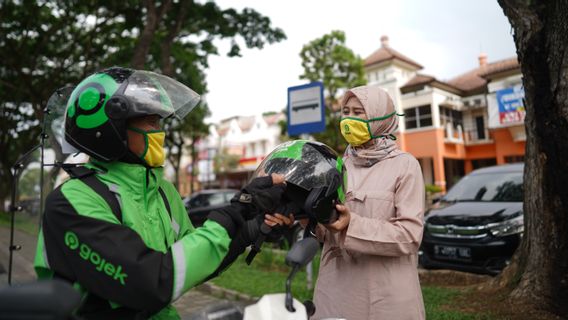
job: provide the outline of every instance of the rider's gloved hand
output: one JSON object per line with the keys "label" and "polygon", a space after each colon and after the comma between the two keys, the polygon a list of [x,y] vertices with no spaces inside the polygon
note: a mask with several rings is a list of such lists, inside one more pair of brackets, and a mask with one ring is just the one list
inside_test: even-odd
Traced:
{"label": "rider's gloved hand", "polygon": [[265,213],[273,213],[275,211],[282,201],[282,197],[285,191],[284,176],[273,174],[271,176],[259,177],[255,178],[238,193],[231,199],[231,204],[239,207],[246,220],[250,219],[258,215],[262,215]]}
{"label": "rider's gloved hand", "polygon": [[209,219],[217,222],[223,226],[228,232],[233,240],[237,231],[244,225],[245,221],[250,220],[267,212],[271,213],[276,209],[281,201],[282,196],[285,190],[284,176],[274,174],[270,176],[255,178],[236,195],[231,201],[231,205],[214,211],[208,217]]}
{"label": "rider's gloved hand", "polygon": [[217,276],[235,261],[245,250],[248,246],[254,243],[261,233],[261,227],[264,222],[262,215],[258,215],[252,219],[245,221],[237,231],[230,244],[228,253],[224,258],[220,265],[205,281],[206,281]]}

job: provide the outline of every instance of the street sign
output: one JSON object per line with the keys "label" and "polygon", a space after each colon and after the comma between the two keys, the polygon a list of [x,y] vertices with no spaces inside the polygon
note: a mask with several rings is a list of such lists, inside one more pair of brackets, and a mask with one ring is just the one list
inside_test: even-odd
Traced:
{"label": "street sign", "polygon": [[288,125],[288,135],[297,135],[305,133],[313,133],[320,132],[325,130],[325,108],[323,92],[323,84],[320,82],[314,82],[307,84],[288,88],[288,103],[287,107]]}

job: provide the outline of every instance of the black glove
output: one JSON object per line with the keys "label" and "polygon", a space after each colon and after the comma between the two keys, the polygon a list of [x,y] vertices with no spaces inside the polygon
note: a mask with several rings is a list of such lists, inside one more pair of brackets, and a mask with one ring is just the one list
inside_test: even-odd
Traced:
{"label": "black glove", "polygon": [[224,258],[220,265],[205,281],[206,281],[217,276],[232,264],[245,250],[248,246],[254,243],[261,233],[261,226],[264,220],[262,216],[258,216],[243,223],[241,228],[237,231],[236,235],[232,238],[227,255]]}
{"label": "black glove", "polygon": [[283,194],[285,190],[285,184],[280,184],[274,185],[271,176],[267,176],[254,179],[237,194],[231,201],[231,205],[211,212],[208,217],[208,219],[215,221],[224,227],[227,231],[232,240],[236,233],[243,225],[246,220],[250,220],[258,216],[262,218],[266,212],[274,212],[279,205]]}
{"label": "black glove", "polygon": [[259,177],[254,179],[246,186],[231,200],[231,204],[239,207],[246,220],[248,220],[258,215],[262,215],[265,213],[274,213],[277,208],[280,204],[285,190],[285,184],[278,184],[274,185],[271,176],[267,176],[263,177]]}

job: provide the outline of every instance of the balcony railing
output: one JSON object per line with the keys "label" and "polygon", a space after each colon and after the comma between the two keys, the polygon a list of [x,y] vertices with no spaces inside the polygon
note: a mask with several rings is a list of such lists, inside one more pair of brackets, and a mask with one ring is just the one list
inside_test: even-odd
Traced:
{"label": "balcony railing", "polygon": [[492,133],[485,128],[482,135],[477,129],[464,131],[461,125],[454,127],[452,123],[447,123],[445,127],[444,134],[444,138],[446,142],[453,143],[477,144],[484,143],[488,143],[493,141]]}
{"label": "balcony railing", "polygon": [[492,133],[488,129],[484,129],[483,133],[481,136],[479,131],[476,129],[474,130],[470,130],[466,131],[464,135],[466,145],[467,144],[471,144],[486,143],[491,142],[493,141],[493,137]]}
{"label": "balcony railing", "polygon": [[463,129],[461,125],[457,125],[457,127],[454,127],[453,123],[448,122],[450,123],[446,123],[444,133],[444,138],[446,142],[457,143],[462,143],[464,142],[463,137]]}

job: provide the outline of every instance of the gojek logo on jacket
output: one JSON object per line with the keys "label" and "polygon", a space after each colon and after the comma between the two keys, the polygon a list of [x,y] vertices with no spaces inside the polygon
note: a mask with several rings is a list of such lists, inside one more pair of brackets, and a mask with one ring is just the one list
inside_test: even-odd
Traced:
{"label": "gojek logo on jacket", "polygon": [[88,261],[94,265],[97,271],[101,272],[111,277],[115,280],[120,282],[123,285],[125,285],[127,274],[122,271],[122,266],[120,265],[116,266],[102,258],[101,255],[94,251],[87,245],[80,242],[77,236],[74,232],[67,231],[64,236],[64,241],[66,246],[72,250],[79,249],[79,256],[86,261]]}

